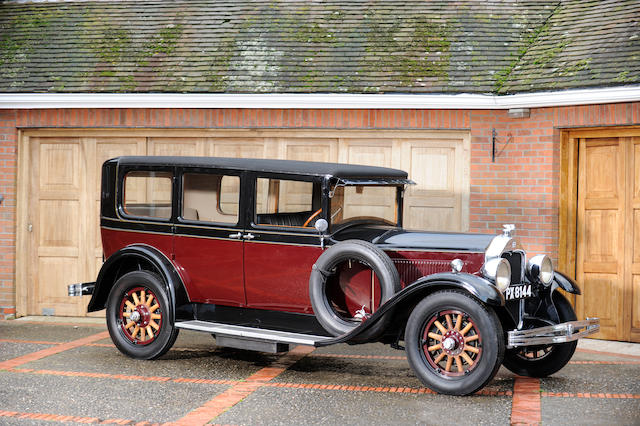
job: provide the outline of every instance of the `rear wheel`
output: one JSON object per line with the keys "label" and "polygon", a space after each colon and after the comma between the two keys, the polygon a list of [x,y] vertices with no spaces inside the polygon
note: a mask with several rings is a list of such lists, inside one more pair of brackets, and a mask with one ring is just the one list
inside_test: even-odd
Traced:
{"label": "rear wheel", "polygon": [[126,274],[119,278],[110,292],[107,304],[107,324],[112,341],[121,352],[133,358],[140,359],[155,359],[168,351],[176,340],[179,330],[175,328],[168,314],[169,301],[161,278],[156,274],[146,271],[134,271]]}
{"label": "rear wheel", "polygon": [[501,326],[495,312],[486,308],[483,304],[465,293],[457,291],[439,291],[422,300],[414,309],[409,318],[405,332],[405,342],[408,361],[418,378],[428,387],[442,394],[457,395],[465,395],[473,393],[485,386],[494,376],[499,368],[504,352],[504,343]]}
{"label": "rear wheel", "polygon": [[[570,361],[577,347],[577,341],[559,344],[542,346],[531,346],[506,350],[504,361],[504,366],[514,373],[522,376],[533,377],[546,377],[560,370]],[[555,291],[552,298],[561,322],[574,321],[577,319],[576,315],[572,307],[565,297]]]}

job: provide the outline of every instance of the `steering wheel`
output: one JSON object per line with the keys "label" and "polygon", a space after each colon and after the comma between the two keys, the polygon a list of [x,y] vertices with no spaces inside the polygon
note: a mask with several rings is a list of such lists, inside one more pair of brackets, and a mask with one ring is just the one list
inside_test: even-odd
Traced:
{"label": "steering wheel", "polygon": [[312,220],[319,215],[322,211],[322,209],[319,209],[316,211],[304,222],[303,227],[307,227]]}

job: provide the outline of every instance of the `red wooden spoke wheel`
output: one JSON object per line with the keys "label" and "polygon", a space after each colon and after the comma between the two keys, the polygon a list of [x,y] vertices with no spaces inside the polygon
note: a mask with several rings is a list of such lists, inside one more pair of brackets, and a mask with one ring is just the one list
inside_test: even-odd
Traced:
{"label": "red wooden spoke wheel", "polygon": [[449,310],[438,312],[429,319],[422,333],[422,346],[425,359],[438,373],[447,376],[458,376],[467,374],[476,367],[482,355],[482,338],[472,319],[464,312],[457,310]]}
{"label": "red wooden spoke wheel", "polygon": [[471,394],[482,388],[494,377],[502,362],[505,346],[503,331],[495,311],[470,294],[458,289],[448,289],[434,292],[426,297],[414,307],[405,327],[405,346],[408,362],[420,380],[428,387],[440,393],[452,395],[466,395]]}
{"label": "red wooden spoke wheel", "polygon": [[150,271],[130,271],[119,278],[110,291],[107,303],[107,324],[110,335],[116,347],[123,353],[133,358],[140,359],[155,359],[167,352],[174,343],[179,331],[175,326],[171,315],[169,298],[166,285],[160,276]]}
{"label": "red wooden spoke wheel", "polygon": [[135,287],[126,292],[122,298],[119,310],[119,317],[122,330],[126,338],[135,344],[146,345],[154,341],[162,327],[162,310],[160,302],[154,293],[149,289],[145,287]]}

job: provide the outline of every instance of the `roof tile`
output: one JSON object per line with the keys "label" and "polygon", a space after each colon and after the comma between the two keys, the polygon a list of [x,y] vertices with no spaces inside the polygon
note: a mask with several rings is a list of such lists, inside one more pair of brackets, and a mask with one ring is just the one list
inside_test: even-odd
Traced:
{"label": "roof tile", "polygon": [[139,92],[309,93],[336,92],[359,93],[503,93],[635,83],[640,82],[640,49],[638,33],[639,1],[615,1],[543,0],[515,1],[509,0],[438,2],[413,1],[403,2],[361,1],[219,1],[152,1],[0,3],[0,92]]}

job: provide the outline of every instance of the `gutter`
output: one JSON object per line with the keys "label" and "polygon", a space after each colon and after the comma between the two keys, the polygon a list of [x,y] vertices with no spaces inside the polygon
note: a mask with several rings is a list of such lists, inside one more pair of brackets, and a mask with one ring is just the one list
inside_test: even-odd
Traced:
{"label": "gutter", "polygon": [[65,94],[41,93],[0,93],[0,109],[96,108],[219,108],[286,109],[493,109],[531,108],[599,104],[605,104],[640,101],[640,85],[619,87],[571,90],[508,95],[458,94],[451,95],[445,94],[182,94],[176,93],[128,94],[74,93]]}

